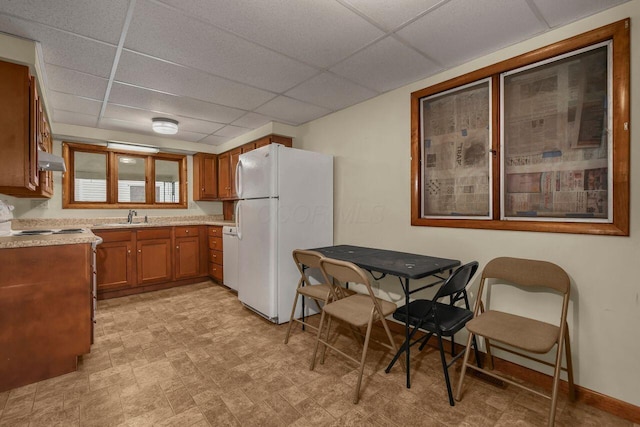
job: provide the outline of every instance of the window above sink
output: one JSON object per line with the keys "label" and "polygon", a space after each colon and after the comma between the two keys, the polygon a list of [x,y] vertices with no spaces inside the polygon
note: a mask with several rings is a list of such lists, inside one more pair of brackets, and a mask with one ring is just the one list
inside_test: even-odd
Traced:
{"label": "window above sink", "polygon": [[186,156],[166,153],[144,154],[111,149],[104,146],[67,142],[63,142],[63,156],[68,166],[68,171],[63,176],[63,186],[64,190],[63,205],[64,209],[111,208],[117,209],[138,208],[187,208],[187,187]]}

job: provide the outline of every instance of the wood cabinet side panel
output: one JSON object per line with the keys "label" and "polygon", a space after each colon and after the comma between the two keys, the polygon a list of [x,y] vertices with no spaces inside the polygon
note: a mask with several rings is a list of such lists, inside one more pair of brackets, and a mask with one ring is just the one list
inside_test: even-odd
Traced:
{"label": "wood cabinet side panel", "polygon": [[0,366],[0,391],[72,371],[76,368],[77,357],[90,351],[92,323],[91,266],[91,248],[89,244],[69,245],[6,249],[0,250],[0,351],[2,355]]}

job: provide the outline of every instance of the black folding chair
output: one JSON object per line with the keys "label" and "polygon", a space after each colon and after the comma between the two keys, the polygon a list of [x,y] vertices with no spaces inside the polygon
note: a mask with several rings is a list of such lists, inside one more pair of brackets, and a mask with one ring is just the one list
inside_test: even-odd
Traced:
{"label": "black folding chair", "polygon": [[[422,299],[410,302],[408,307],[409,323],[413,328],[407,342],[405,342],[386,369],[387,374],[403,352],[409,347],[421,342],[419,350],[423,350],[428,341],[434,334],[438,337],[441,360],[447,387],[450,405],[455,406],[452,392],[448,370],[451,365],[465,354],[464,348],[456,355],[454,335],[464,327],[467,321],[473,319],[473,313],[470,309],[466,289],[468,284],[478,268],[478,262],[474,261],[460,267],[451,275],[439,289],[432,300]],[[407,306],[402,306],[395,310],[393,317],[398,321],[407,322]],[[451,338],[451,360],[447,362],[443,345],[442,336]],[[417,339],[412,342],[413,338],[419,330],[427,331],[426,335]],[[480,367],[480,360],[476,342],[474,337],[473,342],[477,362]],[[437,301],[446,297],[450,297],[449,304]],[[460,300],[464,300],[464,307],[460,307],[455,304]]]}

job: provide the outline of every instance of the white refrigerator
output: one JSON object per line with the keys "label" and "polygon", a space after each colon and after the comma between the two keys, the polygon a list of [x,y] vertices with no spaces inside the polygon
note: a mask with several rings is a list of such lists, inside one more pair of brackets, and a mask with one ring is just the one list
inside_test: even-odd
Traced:
{"label": "white refrigerator", "polygon": [[[333,156],[286,147],[279,144],[271,144],[241,155],[236,170],[236,188],[239,200],[236,205],[236,217],[238,241],[238,298],[243,304],[272,322],[283,323],[289,321],[299,274],[292,257],[292,250],[333,245]],[[301,316],[301,304],[297,304],[297,316]]]}

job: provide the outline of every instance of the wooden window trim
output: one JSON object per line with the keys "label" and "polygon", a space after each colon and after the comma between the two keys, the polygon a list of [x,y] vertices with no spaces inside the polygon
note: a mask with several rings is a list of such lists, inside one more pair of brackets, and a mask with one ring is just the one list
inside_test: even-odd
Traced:
{"label": "wooden window trim", "polygon": [[[625,130],[625,123],[630,124],[630,18],[622,20],[489,66],[412,93],[411,98],[411,224],[415,226],[427,226],[566,233],[629,236],[629,206],[630,136],[629,125]],[[612,160],[613,172],[613,223],[535,221],[518,221],[500,220],[500,86],[499,81],[501,73],[590,46],[608,40],[613,40],[613,56],[612,77],[614,90],[612,94],[613,140]],[[492,100],[494,107],[492,111],[492,146],[493,220],[460,219],[440,219],[422,218],[420,210],[422,193],[421,185],[420,100],[425,97],[486,78],[492,78],[493,85]]]}
{"label": "wooden window trim", "polygon": [[[147,154],[137,152],[111,149],[102,146],[62,141],[62,151],[67,167],[67,172],[63,174],[62,180],[63,196],[63,209],[187,209],[187,163],[185,155],[165,153]],[[73,152],[104,153],[107,157],[107,202],[75,202],[74,195],[75,170]],[[145,159],[146,189],[145,193],[146,199],[150,203],[118,203],[117,198],[118,171],[117,154],[123,154]],[[155,203],[155,160],[166,160],[177,161],[179,165],[180,199],[178,203]]]}

